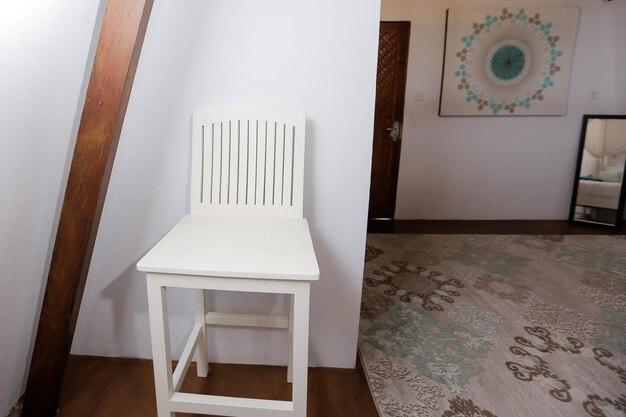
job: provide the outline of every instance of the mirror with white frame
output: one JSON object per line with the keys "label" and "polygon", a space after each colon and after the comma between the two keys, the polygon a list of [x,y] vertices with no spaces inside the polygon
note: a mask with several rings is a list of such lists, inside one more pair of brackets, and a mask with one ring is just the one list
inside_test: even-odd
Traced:
{"label": "mirror with white frame", "polygon": [[610,227],[619,229],[623,221],[625,193],[624,176],[626,165],[626,115],[584,115],[576,174],[574,185],[569,219],[573,222],[579,222]]}

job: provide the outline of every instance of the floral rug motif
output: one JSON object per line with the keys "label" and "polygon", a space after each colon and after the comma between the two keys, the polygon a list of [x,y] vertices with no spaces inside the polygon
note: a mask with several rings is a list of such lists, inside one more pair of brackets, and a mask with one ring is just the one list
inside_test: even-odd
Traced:
{"label": "floral rug motif", "polygon": [[360,327],[359,350],[371,391],[381,417],[569,417],[573,416],[626,417],[626,241],[623,236],[417,235],[369,234],[367,244]]}

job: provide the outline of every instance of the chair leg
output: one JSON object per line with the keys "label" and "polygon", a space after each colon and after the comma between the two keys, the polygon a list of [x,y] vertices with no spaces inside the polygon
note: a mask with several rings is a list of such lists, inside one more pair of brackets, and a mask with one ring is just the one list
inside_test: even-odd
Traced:
{"label": "chair leg", "polygon": [[169,411],[169,399],[173,391],[173,384],[170,340],[168,319],[167,296],[165,287],[161,286],[155,278],[148,277],[147,281],[150,327],[153,357],[153,361],[158,417],[175,417],[175,413]]}
{"label": "chair leg", "polygon": [[202,324],[200,332],[199,340],[196,351],[197,357],[197,377],[207,377],[209,369],[207,354],[207,347],[206,332],[205,317],[206,311],[205,307],[204,290],[200,289],[196,289],[194,292],[195,316],[195,324]]}
{"label": "chair leg", "polygon": [[287,382],[292,384],[293,380],[293,332],[294,328],[293,324],[294,314],[294,294],[288,294],[289,314],[288,315],[289,324],[288,333],[288,344],[289,348],[288,353],[288,363]]}
{"label": "chair leg", "polygon": [[309,327],[309,299],[310,287],[309,282],[300,282],[294,294],[293,311],[294,336],[293,343],[293,373],[292,396],[294,406],[293,417],[305,417],[307,410],[307,393],[308,371],[308,349]]}

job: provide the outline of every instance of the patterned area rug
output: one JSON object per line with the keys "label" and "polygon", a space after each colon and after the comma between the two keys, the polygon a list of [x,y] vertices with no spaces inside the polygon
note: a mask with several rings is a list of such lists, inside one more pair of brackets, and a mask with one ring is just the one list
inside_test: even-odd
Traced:
{"label": "patterned area rug", "polygon": [[481,417],[626,416],[626,236],[426,235],[396,235],[370,234],[367,245],[359,346],[361,356],[371,390],[381,417]]}

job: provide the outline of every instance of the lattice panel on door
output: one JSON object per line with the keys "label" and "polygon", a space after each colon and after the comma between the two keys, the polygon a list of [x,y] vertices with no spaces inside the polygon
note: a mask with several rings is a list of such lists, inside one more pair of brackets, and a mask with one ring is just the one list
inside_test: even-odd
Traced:
{"label": "lattice panel on door", "polygon": [[397,76],[400,42],[399,34],[394,31],[381,32],[379,38],[379,52],[377,78],[377,103],[387,103],[392,99],[395,91],[395,85]]}

